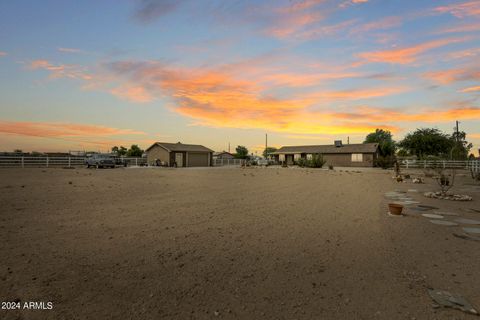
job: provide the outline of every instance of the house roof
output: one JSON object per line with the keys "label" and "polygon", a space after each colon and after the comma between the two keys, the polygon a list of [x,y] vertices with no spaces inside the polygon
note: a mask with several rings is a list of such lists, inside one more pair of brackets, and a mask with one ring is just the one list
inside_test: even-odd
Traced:
{"label": "house roof", "polygon": [[375,153],[378,148],[378,143],[366,143],[362,144],[352,144],[342,145],[341,147],[337,147],[334,145],[319,145],[297,146],[284,146],[271,154],[283,154],[306,153],[334,154],[343,153]]}
{"label": "house roof", "polygon": [[223,152],[214,152],[214,154],[212,155],[216,156],[225,154],[233,156],[233,154],[230,154],[232,153],[225,151],[221,151]]}
{"label": "house roof", "polygon": [[168,151],[171,152],[212,152],[214,151],[201,145],[187,144],[183,144],[179,142],[175,143],[156,142],[145,151],[147,151],[154,147],[154,146],[158,146],[162,147]]}

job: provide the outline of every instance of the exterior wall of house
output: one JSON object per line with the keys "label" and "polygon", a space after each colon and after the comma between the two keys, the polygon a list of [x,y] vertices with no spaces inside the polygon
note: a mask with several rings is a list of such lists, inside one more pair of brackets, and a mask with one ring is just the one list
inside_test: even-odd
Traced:
{"label": "exterior wall of house", "polygon": [[[358,162],[352,162],[352,153],[347,153],[343,154],[339,153],[337,154],[323,154],[323,157],[326,162],[326,166],[330,165],[342,167],[373,167],[376,159],[376,154],[372,153],[362,153],[362,161]],[[283,158],[289,165],[293,164],[294,156],[293,154],[285,154],[284,156],[280,155],[275,155],[275,159],[278,161],[282,161]],[[311,159],[311,154],[302,153],[301,158]],[[299,156],[294,160],[298,160]]]}
{"label": "exterior wall of house", "polygon": [[149,165],[155,165],[155,163],[156,159],[161,160],[159,161],[165,162],[169,165],[172,163],[171,160],[169,152],[163,148],[157,145],[148,150],[147,155],[147,161]]}
{"label": "exterior wall of house", "polygon": [[362,162],[352,162],[352,154],[324,154],[323,156],[326,161],[326,166],[330,165],[344,167],[374,167],[374,154],[370,153],[362,153]]}

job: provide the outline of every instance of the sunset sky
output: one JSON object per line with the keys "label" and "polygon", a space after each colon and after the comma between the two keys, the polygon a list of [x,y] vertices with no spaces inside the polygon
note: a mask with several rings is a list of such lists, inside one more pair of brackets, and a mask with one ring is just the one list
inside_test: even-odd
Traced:
{"label": "sunset sky", "polygon": [[420,127],[436,127],[451,134],[456,119],[477,153],[480,146],[480,1],[356,0],[253,1],[227,0],[212,1],[184,0],[26,1],[0,1],[0,151],[11,151],[18,148],[27,151],[107,150],[116,145],[138,144],[144,148],[156,141],[202,144],[217,151],[226,150],[229,146],[244,145],[254,152],[263,149],[267,132],[271,146],[321,144],[329,144],[338,139],[362,142],[366,134],[379,128],[391,130],[399,141],[406,133]]}

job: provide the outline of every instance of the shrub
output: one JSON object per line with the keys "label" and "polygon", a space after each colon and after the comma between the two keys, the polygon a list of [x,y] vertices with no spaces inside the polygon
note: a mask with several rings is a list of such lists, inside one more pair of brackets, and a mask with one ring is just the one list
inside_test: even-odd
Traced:
{"label": "shrub", "polygon": [[321,154],[313,154],[311,159],[307,161],[307,166],[313,168],[322,168],[323,166],[326,162]]}
{"label": "shrub", "polygon": [[301,158],[297,160],[296,163],[299,167],[303,167],[307,166],[307,162],[309,161],[305,160],[307,159]]}
{"label": "shrub", "polygon": [[333,165],[329,164],[331,165],[328,165],[329,170],[333,170],[334,169]]}
{"label": "shrub", "polygon": [[395,162],[395,158],[392,156],[379,156],[375,161],[375,165],[384,169],[392,168],[393,167]]}

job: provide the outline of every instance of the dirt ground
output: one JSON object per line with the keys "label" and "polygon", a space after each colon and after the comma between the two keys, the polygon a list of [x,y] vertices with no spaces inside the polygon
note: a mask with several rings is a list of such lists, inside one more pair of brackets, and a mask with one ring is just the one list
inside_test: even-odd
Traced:
{"label": "dirt ground", "polygon": [[[434,308],[426,288],[442,289],[461,294],[480,309],[480,242],[458,238],[453,235],[461,227],[446,227],[432,224],[418,212],[407,209],[404,217],[389,217],[384,192],[416,188],[421,191],[434,190],[433,182],[422,185],[394,182],[391,171],[346,169],[326,170],[286,168],[194,168],[44,169],[0,169],[0,301],[53,302],[53,310],[0,310],[0,319],[345,319],[479,319],[460,311]],[[471,179],[460,177],[456,182],[456,191],[475,197],[473,201],[466,203],[424,198],[421,192],[408,194],[422,203],[437,206],[440,210],[458,212],[463,218],[480,219],[480,213],[467,212],[467,208],[480,209],[480,187],[470,185]]]}

